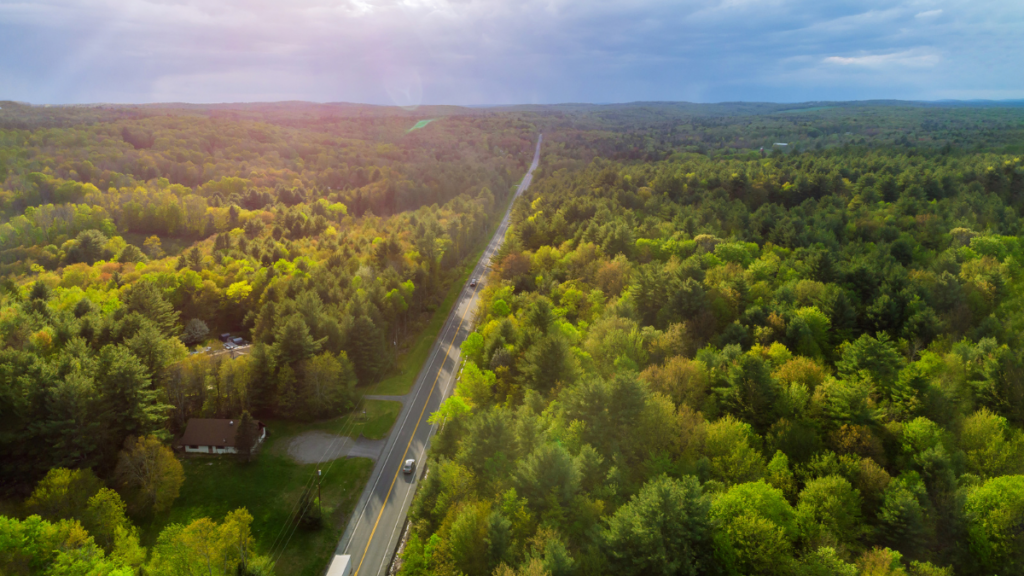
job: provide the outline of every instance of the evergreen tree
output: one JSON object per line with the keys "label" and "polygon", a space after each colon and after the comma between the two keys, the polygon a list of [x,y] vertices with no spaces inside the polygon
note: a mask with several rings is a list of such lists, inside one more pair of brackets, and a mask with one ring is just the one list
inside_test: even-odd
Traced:
{"label": "evergreen tree", "polygon": [[315,340],[311,334],[308,326],[302,316],[297,314],[289,317],[280,325],[275,334],[275,355],[279,364],[287,364],[292,365],[309,358],[318,353],[325,339]]}
{"label": "evergreen tree", "polygon": [[575,368],[568,344],[560,335],[553,334],[540,339],[527,353],[525,365],[522,370],[528,386],[541,392],[546,392],[550,390],[559,382],[564,384],[570,382],[575,373]]}
{"label": "evergreen tree", "polygon": [[250,356],[252,377],[248,391],[251,406],[257,415],[265,413],[273,409],[276,386],[275,374],[277,369],[274,349],[261,342],[256,342],[251,349]]}
{"label": "evergreen tree", "polygon": [[98,420],[104,425],[106,438],[105,444],[108,448],[119,446],[126,436],[143,436],[159,429],[166,417],[168,406],[159,403],[158,394],[152,387],[150,377],[144,364],[124,346],[107,345],[99,352],[97,365],[96,388],[100,395],[102,410]]}
{"label": "evergreen tree", "polygon": [[185,254],[184,261],[186,266],[196,272],[200,272],[203,270],[202,255],[198,247],[199,246],[194,246]]}
{"label": "evergreen tree", "polygon": [[353,362],[358,381],[364,385],[372,384],[380,376],[385,359],[382,353],[386,348],[383,336],[372,320],[367,315],[360,315],[355,319],[349,332],[347,348],[348,356]]}
{"label": "evergreen tree", "polygon": [[136,245],[128,244],[120,252],[117,257],[118,262],[126,263],[131,262],[131,263],[144,262],[146,261],[146,257],[142,250],[140,250]]}
{"label": "evergreen tree", "polygon": [[246,409],[236,423],[238,428],[236,432],[235,445],[240,460],[247,462],[251,461],[252,456],[258,440],[258,425]]}
{"label": "evergreen tree", "polygon": [[182,342],[187,346],[198,344],[205,340],[209,333],[209,329],[204,321],[197,318],[193,318],[186,323],[184,331],[181,337]]}
{"label": "evergreen tree", "polygon": [[632,575],[657,574],[661,575],[700,574],[712,568],[711,542],[708,515],[708,501],[702,497],[700,483],[690,475],[679,480],[662,476],[644,485],[637,495],[615,512],[608,521],[608,528],[602,533],[610,563],[617,574]]}
{"label": "evergreen tree", "polygon": [[127,288],[122,296],[124,306],[120,312],[122,316],[136,312],[152,321],[165,337],[175,336],[178,330],[177,325],[179,314],[170,303],[166,301],[156,286],[148,281],[139,281]]}
{"label": "evergreen tree", "polygon": [[107,243],[108,239],[103,233],[98,230],[84,230],[78,234],[73,245],[68,253],[68,260],[71,262],[82,262],[90,265],[99,260],[108,256],[105,247]]}

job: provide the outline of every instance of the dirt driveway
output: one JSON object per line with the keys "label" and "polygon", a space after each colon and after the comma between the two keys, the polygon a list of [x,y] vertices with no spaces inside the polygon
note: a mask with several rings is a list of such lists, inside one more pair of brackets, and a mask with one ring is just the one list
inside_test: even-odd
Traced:
{"label": "dirt driveway", "polygon": [[297,462],[303,464],[317,463],[344,457],[365,457],[377,460],[387,440],[370,440],[361,436],[355,440],[347,437],[316,431],[311,431],[296,436],[289,443],[287,449],[288,455]]}

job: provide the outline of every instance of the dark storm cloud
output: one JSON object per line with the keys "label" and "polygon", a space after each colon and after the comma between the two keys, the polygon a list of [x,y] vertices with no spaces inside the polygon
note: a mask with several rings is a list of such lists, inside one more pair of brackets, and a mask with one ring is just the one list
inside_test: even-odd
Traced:
{"label": "dark storm cloud", "polygon": [[410,105],[422,103],[484,104],[658,100],[802,100],[884,98],[1024,98],[1024,80],[1018,56],[1024,52],[1024,3],[1013,1],[984,3],[929,0],[902,2],[801,0],[696,2],[570,0],[499,2],[474,0],[210,1],[165,0],[12,2],[0,0],[0,98],[40,102],[258,101],[292,99]]}

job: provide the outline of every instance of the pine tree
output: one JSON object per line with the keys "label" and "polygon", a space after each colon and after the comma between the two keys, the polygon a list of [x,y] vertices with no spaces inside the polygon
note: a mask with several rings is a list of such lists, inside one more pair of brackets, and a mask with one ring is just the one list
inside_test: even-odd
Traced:
{"label": "pine tree", "polygon": [[271,409],[274,403],[275,389],[274,375],[276,367],[274,349],[261,342],[256,342],[252,347],[250,355],[253,378],[250,383],[249,394],[251,406],[256,413],[260,414]]}
{"label": "pine tree", "polygon": [[381,333],[370,318],[365,315],[360,315],[355,320],[349,332],[348,355],[355,365],[355,370],[359,381],[365,385],[374,382],[379,375],[382,364],[382,352],[386,349]]}
{"label": "pine tree", "polygon": [[320,351],[324,339],[317,340],[313,338],[306,323],[300,315],[296,314],[288,318],[276,332],[274,347],[277,359],[279,364],[293,364],[311,357]]}
{"label": "pine tree", "polygon": [[125,291],[123,298],[125,306],[121,309],[125,315],[136,312],[153,321],[162,334],[167,337],[175,336],[177,332],[178,313],[169,302],[165,300],[156,286],[148,282],[141,281],[134,284]]}
{"label": "pine tree", "polygon": [[553,335],[542,338],[527,352],[523,369],[523,373],[529,387],[542,392],[546,392],[555,386],[558,382],[569,383],[572,379],[575,372],[575,368],[568,343],[561,337],[557,335]]}
{"label": "pine tree", "polygon": [[199,272],[203,270],[202,255],[197,246],[193,246],[185,258],[185,261],[188,267],[194,271]]}
{"label": "pine tree", "polygon": [[258,433],[257,424],[248,411],[245,410],[237,423],[238,427],[236,432],[235,445],[240,461],[250,462],[258,439]]}
{"label": "pine tree", "polygon": [[157,392],[152,388],[150,377],[144,364],[124,346],[107,345],[100,351],[95,382],[101,397],[102,412],[99,418],[106,428],[107,440],[104,444],[108,447],[118,447],[126,436],[144,436],[159,429],[165,420],[168,406],[159,403]]}

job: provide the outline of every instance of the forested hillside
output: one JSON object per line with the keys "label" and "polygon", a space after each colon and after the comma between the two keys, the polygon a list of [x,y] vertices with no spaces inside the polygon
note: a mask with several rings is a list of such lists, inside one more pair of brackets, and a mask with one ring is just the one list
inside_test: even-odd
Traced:
{"label": "forested hillside", "polygon": [[[125,121],[84,123],[68,128],[1,132],[6,220],[0,226],[4,276],[0,328],[5,345],[3,473],[7,483],[31,482],[51,467],[108,466],[126,434],[181,430],[188,416],[236,416],[245,409],[291,417],[321,417],[339,413],[350,401],[352,385],[378,380],[410,318],[434,300],[448,269],[473,250],[523,165],[533,135],[490,119],[499,129],[490,130],[486,120],[449,118],[433,123],[430,131],[405,132],[413,124],[403,117],[323,119],[311,128],[179,112]],[[186,347],[225,331],[241,331],[256,344],[250,356],[224,365],[207,354],[186,359]],[[327,390],[308,387],[322,378],[331,384]],[[131,377],[110,366],[133,365]],[[35,449],[39,443],[53,448],[42,458]],[[68,421],[97,429],[88,435]],[[213,392],[204,383],[208,377],[219,381]]]}
{"label": "forested hillside", "polygon": [[[965,132],[966,147],[945,142],[841,144],[803,152],[713,150],[699,155],[685,149],[607,160],[593,150],[651,136],[641,131],[617,137],[581,131],[546,136],[541,177],[515,207],[513,230],[483,292],[477,331],[463,344],[464,369],[454,395],[433,418],[444,426],[432,445],[429,472],[413,504],[411,537],[403,553],[402,574],[590,575],[603,574],[861,574],[882,575],[1017,574],[1024,568],[1024,364],[1021,360],[1024,160],[1000,152],[1008,141],[986,142],[987,131]],[[894,118],[893,132],[916,116],[878,107],[877,114]],[[721,120],[722,124],[775,122],[778,115]],[[1003,110],[1009,126],[1019,126],[1020,112]],[[937,118],[969,119],[946,109]],[[697,130],[710,141],[723,132]],[[814,130],[832,121],[824,111]]]}
{"label": "forested hillside", "polygon": [[844,146],[887,147],[912,154],[919,149],[986,151],[1019,155],[1024,153],[1024,117],[1019,106],[991,107],[965,107],[925,105],[903,102],[822,102],[801,104],[726,103],[722,104],[644,103],[617,105],[570,105],[543,107],[514,107],[536,111],[551,136],[545,147],[549,154],[556,148],[560,153],[540,167],[548,171],[564,167],[566,159],[590,159],[597,157],[622,161],[658,161],[680,153],[698,153],[720,158],[754,159],[761,147],[768,153],[775,149],[790,151],[817,151]]}
{"label": "forested hillside", "polygon": [[[189,418],[273,418],[302,422],[338,417],[355,407],[358,386],[367,387],[393,371],[395,356],[421,333],[455,277],[452,271],[486,239],[532,153],[536,130],[512,117],[473,114],[441,117],[421,128],[410,114],[294,107],[199,108],[26,109],[13,128],[0,129],[0,413],[0,489],[12,500],[33,494],[23,512],[39,514],[0,527],[5,542],[30,542],[30,549],[0,543],[0,571],[63,565],[73,558],[44,552],[56,543],[90,562],[97,574],[146,564],[150,573],[180,574],[184,567],[165,557],[176,547],[187,551],[218,530],[216,517],[204,525],[168,527],[146,555],[131,523],[169,509],[182,483],[182,468],[165,444],[182,433]],[[266,551],[271,542],[254,543],[244,511],[225,520],[237,541],[218,569],[227,575],[240,565],[254,575],[270,569],[266,561],[246,560],[247,548]],[[165,464],[142,480],[128,465],[135,444]],[[253,343],[243,354],[226,353],[215,335],[228,332]],[[58,506],[47,499],[64,493],[76,503]],[[5,103],[3,113],[8,121],[19,110]],[[99,526],[93,515],[105,513],[109,525]],[[166,493],[167,502],[157,505],[155,491]],[[115,544],[115,524],[125,531]]]}
{"label": "forested hillside", "polygon": [[[546,135],[531,191],[513,207],[513,227],[482,291],[477,328],[462,347],[465,365],[454,395],[431,420],[441,425],[412,513],[413,529],[403,555],[403,574],[528,575],[654,574],[929,575],[1015,574],[1024,570],[1024,396],[1021,210],[1024,205],[1024,114],[1017,108],[860,103],[570,106],[481,110],[440,107],[409,111],[367,106],[306,104],[37,107],[1,102],[0,129],[0,572],[9,573],[182,574],[202,564],[204,573],[254,575],[319,569],[276,564],[288,543],[268,537],[270,513],[209,507],[201,495],[232,492],[168,448],[193,417],[272,419],[283,429],[324,421],[340,423],[370,385],[396,372],[396,357],[415,346],[466,261],[482,245],[530,161],[538,131]],[[269,466],[205,468],[287,489],[259,497],[275,504],[274,521],[313,533],[325,520],[300,514],[315,500],[305,470],[278,454]],[[252,342],[242,355],[222,351],[221,332]],[[323,553],[306,542],[289,553],[292,560]],[[339,501],[363,485],[332,486]],[[322,536],[329,554],[337,536]]]}

